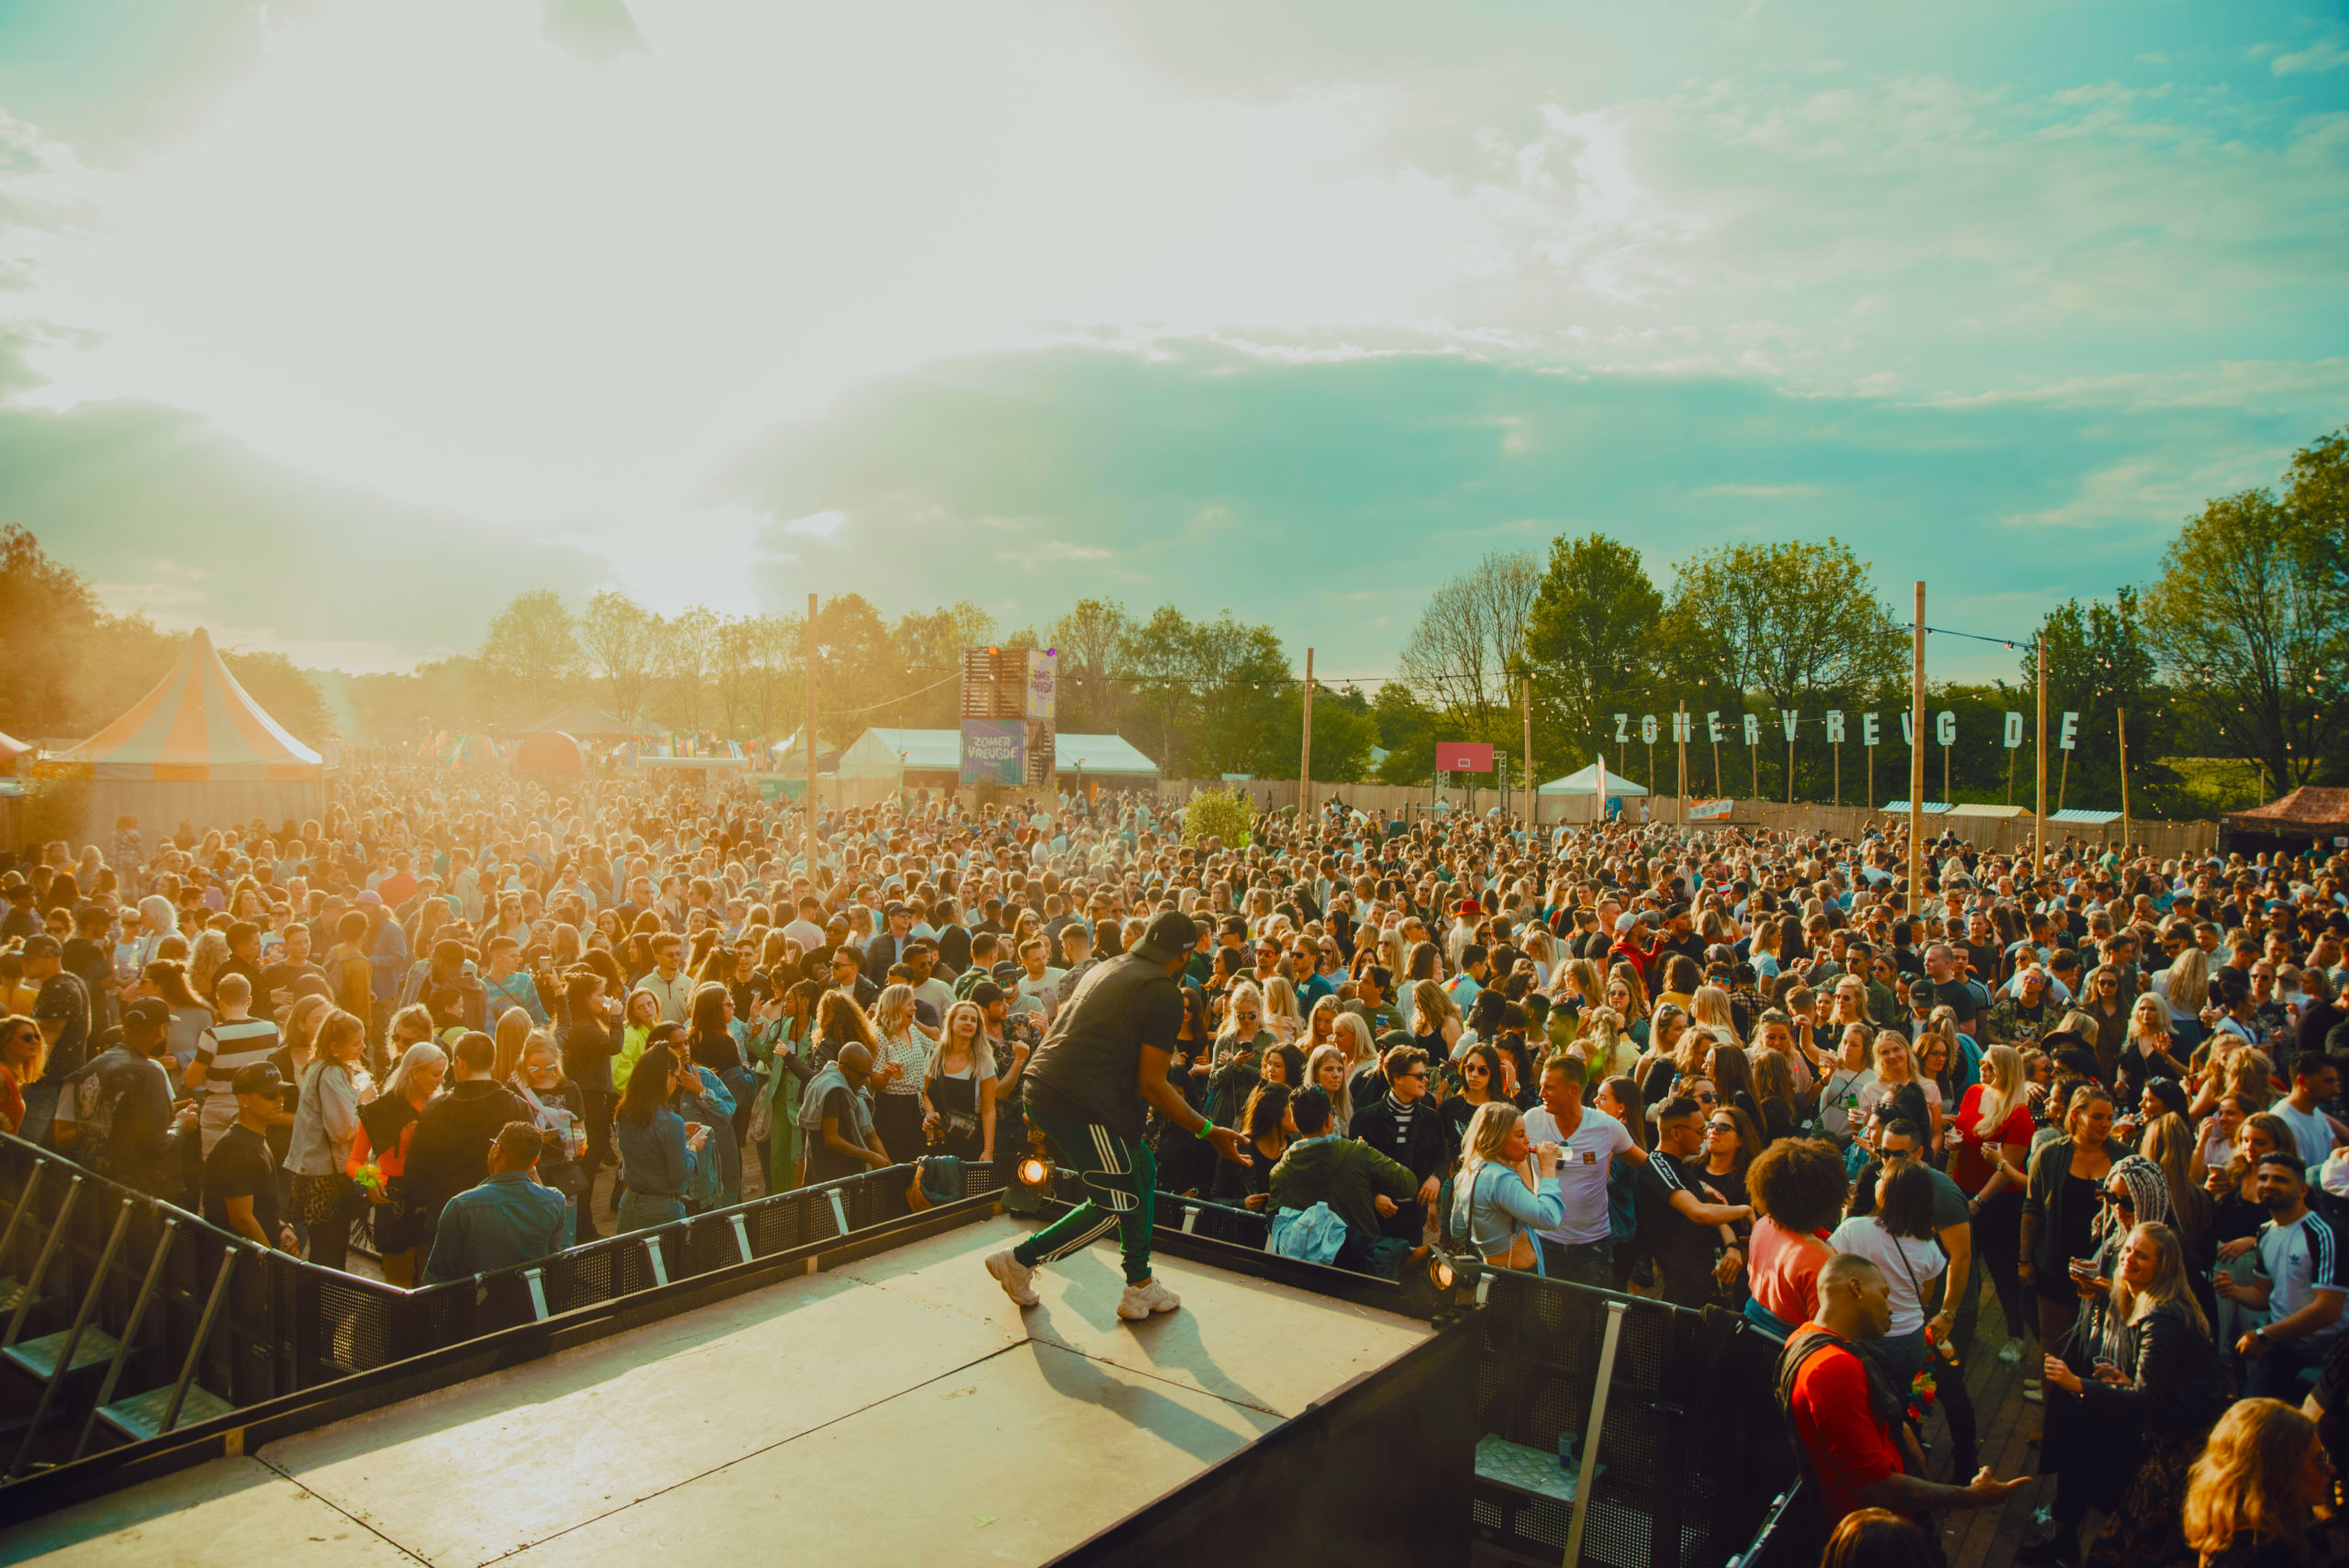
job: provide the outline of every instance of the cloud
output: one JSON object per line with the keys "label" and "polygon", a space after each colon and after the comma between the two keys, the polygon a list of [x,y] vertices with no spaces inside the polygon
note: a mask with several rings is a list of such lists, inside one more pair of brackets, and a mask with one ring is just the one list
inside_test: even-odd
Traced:
{"label": "cloud", "polygon": [[[832,507],[855,518],[855,555],[885,550],[888,565],[848,581],[894,611],[973,596],[1010,622],[1047,623],[1082,595],[1118,597],[1141,611],[1171,600],[1193,614],[1220,604],[1365,675],[1391,668],[1397,634],[1435,584],[1492,548],[1542,550],[1553,535],[1605,532],[1637,544],[1659,583],[1690,555],[1735,539],[1842,537],[1875,565],[1881,587],[1921,575],[1950,595],[1976,592],[1988,547],[2027,569],[2032,606],[2147,580],[2165,542],[2203,497],[2272,480],[2290,453],[2338,415],[2319,391],[2296,406],[2258,412],[2191,398],[2098,403],[2077,388],[2064,399],[1983,399],[1958,406],[1786,393],[1720,375],[1557,375],[1463,355],[1308,364],[1260,361],[1219,345],[1168,345],[1151,355],[1065,348],[957,361],[863,390],[821,420],[774,431],[725,484],[738,504],[781,517]],[[1491,431],[1504,415],[1526,438],[1522,452],[1501,453]],[[1367,595],[1396,612],[1383,628],[1362,616]],[[2003,622],[2028,633],[2036,607]]]}
{"label": "cloud", "polygon": [[2349,35],[2332,35],[2316,42],[2307,49],[2276,55],[2270,61],[2270,70],[2277,75],[2321,73],[2349,65]]}

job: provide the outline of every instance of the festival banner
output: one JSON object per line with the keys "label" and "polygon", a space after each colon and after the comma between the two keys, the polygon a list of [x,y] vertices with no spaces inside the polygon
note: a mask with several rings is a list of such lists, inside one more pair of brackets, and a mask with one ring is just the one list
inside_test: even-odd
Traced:
{"label": "festival banner", "polygon": [[965,719],[962,721],[960,782],[964,784],[994,784],[1017,787],[1024,782],[1027,721],[1017,719]]}

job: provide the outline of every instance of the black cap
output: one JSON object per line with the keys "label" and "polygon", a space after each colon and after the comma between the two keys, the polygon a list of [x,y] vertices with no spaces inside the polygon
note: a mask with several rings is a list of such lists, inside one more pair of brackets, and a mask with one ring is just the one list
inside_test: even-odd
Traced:
{"label": "black cap", "polygon": [[273,1063],[263,1062],[245,1065],[237,1071],[232,1081],[232,1092],[236,1095],[259,1094],[278,1095],[283,1087],[283,1081],[278,1070]]}
{"label": "black cap", "polygon": [[135,1023],[158,1032],[167,1029],[171,1021],[169,1006],[161,998],[148,997],[131,1000],[122,1006],[120,1021],[127,1026]]}
{"label": "black cap", "polygon": [[1178,911],[1162,911],[1151,919],[1141,940],[1129,951],[1149,962],[1165,963],[1188,953],[1197,944],[1201,929],[1191,917]]}

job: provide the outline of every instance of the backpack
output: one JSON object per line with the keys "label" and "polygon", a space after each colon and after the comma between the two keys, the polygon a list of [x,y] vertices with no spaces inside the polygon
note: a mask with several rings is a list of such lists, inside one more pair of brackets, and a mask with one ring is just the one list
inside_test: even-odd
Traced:
{"label": "backpack", "polygon": [[1275,1214],[1269,1228],[1269,1250],[1281,1256],[1325,1265],[1335,1262],[1347,1239],[1347,1227],[1324,1199],[1303,1210],[1285,1208]]}

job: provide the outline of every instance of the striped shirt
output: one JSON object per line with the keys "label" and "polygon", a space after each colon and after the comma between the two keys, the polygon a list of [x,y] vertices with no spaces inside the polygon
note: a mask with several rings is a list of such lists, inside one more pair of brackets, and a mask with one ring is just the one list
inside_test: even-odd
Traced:
{"label": "striped shirt", "polygon": [[206,1155],[237,1118],[238,1108],[232,1085],[237,1071],[245,1066],[267,1061],[282,1043],[276,1025],[266,1018],[217,1022],[199,1035],[194,1061],[205,1066],[200,1124],[204,1150]]}
{"label": "striped shirt", "polygon": [[[2310,1304],[2320,1291],[2339,1296],[2349,1288],[2340,1238],[2332,1223],[2312,1209],[2293,1225],[2282,1226],[2271,1221],[2261,1229],[2257,1241],[2261,1271],[2274,1282],[2268,1309],[2269,1322],[2284,1320]],[[2311,1346],[2329,1345],[2349,1327],[2349,1318],[2343,1318],[2306,1337]]]}

